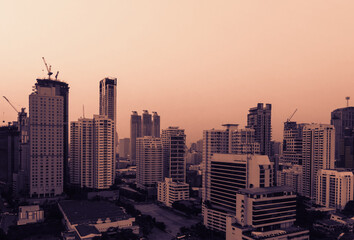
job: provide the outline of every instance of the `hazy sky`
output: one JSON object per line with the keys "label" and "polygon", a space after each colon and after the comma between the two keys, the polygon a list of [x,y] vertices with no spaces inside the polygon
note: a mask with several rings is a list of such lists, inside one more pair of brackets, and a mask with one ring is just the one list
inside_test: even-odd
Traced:
{"label": "hazy sky", "polygon": [[[329,123],[331,110],[346,106],[345,96],[354,96],[354,1],[298,0],[264,0],[260,1],[230,0],[157,0],[93,1],[89,0],[33,1],[0,1],[0,95],[8,97],[18,108],[25,106],[28,110],[28,97],[37,77],[44,77],[46,72],[41,57],[45,57],[52,66],[53,72],[60,71],[59,78],[70,84],[70,120],[77,120],[82,114],[82,107],[84,103],[86,118],[98,113],[98,83],[104,76],[118,77],[118,127],[119,137],[129,137],[130,115],[133,109],[140,113],[145,109],[158,112],[161,117],[161,127],[178,126],[186,129],[188,143],[201,139],[204,129],[218,128],[223,123],[238,123],[243,127],[246,123],[248,109],[260,102],[273,104],[272,115],[273,139],[282,140],[283,122],[298,108],[293,120],[300,122],[312,122]],[[0,120],[14,121],[17,115],[4,100],[0,99]]]}

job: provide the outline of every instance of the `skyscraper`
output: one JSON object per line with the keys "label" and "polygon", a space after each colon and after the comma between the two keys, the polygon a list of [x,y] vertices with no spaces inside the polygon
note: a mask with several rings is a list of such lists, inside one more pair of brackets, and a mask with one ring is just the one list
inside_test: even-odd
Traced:
{"label": "skyscraper", "polygon": [[307,124],[298,124],[295,122],[292,122],[288,121],[284,123],[283,146],[283,162],[285,163],[289,163],[297,165],[301,165],[302,163],[302,133],[303,127]]}
{"label": "skyscraper", "polygon": [[257,107],[251,108],[249,109],[249,113],[247,117],[247,123],[248,127],[253,128],[255,131],[255,139],[260,145],[260,154],[270,156],[271,150],[271,132],[272,134],[271,125],[271,104],[266,104],[264,108],[263,103],[259,103],[258,102]]}
{"label": "skyscraper", "polygon": [[164,177],[171,178],[172,181],[185,182],[186,174],[185,150],[186,136],[183,129],[179,129],[178,127],[169,127],[169,128],[162,130],[162,135],[161,137],[163,146],[164,154]]}
{"label": "skyscraper", "polygon": [[[114,132],[113,141],[114,139],[113,148],[113,155],[115,160],[118,145],[117,120],[117,78],[110,78],[106,77],[100,81],[100,98],[99,115],[104,115],[106,116],[113,121],[114,121],[113,128],[114,126]],[[112,174],[113,181],[115,178],[115,170],[112,172],[113,176]],[[114,164],[114,170],[115,168],[115,162]]]}
{"label": "skyscraper", "polygon": [[136,175],[137,181],[137,186],[144,189],[150,187],[156,187],[158,182],[163,181],[163,150],[162,143],[160,138],[155,138],[151,136],[147,136],[143,137],[137,138],[136,143],[136,150],[137,171]]}
{"label": "skyscraper", "polygon": [[131,116],[130,127],[130,160],[133,165],[137,164],[136,163],[136,139],[142,136],[141,121],[141,116],[135,111],[133,111]]}
{"label": "skyscraper", "polygon": [[302,156],[303,178],[303,195],[310,198],[315,198],[317,189],[316,177],[320,169],[333,169],[335,160],[334,158],[335,148],[335,131],[333,126],[328,124],[306,124],[303,129],[302,146]]}
{"label": "skyscraper", "polygon": [[94,115],[93,119],[85,118],[81,118],[77,121],[71,123],[71,147],[70,151],[71,155],[71,183],[81,187],[100,189],[107,189],[114,183],[113,173],[115,170],[115,162],[113,146],[114,142],[114,121],[110,119],[105,115]]}
{"label": "skyscraper", "polygon": [[354,107],[347,107],[345,108],[341,108],[334,110],[331,114],[331,123],[335,129],[335,155],[336,163],[337,167],[354,168]]}
{"label": "skyscraper", "polygon": [[135,111],[132,112],[130,125],[131,129],[130,134],[130,143],[131,150],[130,152],[132,165],[136,163],[136,140],[137,138],[147,136],[160,137],[160,116],[155,112],[153,112],[153,119],[151,114],[149,114],[148,110],[144,110],[142,116],[138,115],[139,114]]}
{"label": "skyscraper", "polygon": [[30,196],[35,197],[48,197],[62,194],[64,185],[64,181],[68,181],[68,167],[67,163],[68,157],[68,98],[69,88],[67,83],[55,80],[45,79],[37,79],[34,91],[29,97],[30,137]]}

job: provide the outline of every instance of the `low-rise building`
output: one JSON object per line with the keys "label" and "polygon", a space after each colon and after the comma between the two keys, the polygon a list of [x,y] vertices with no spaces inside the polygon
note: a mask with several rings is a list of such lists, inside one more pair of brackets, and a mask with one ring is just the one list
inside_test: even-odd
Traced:
{"label": "low-rise building", "polygon": [[281,186],[282,187],[249,188],[240,190],[236,195],[236,212],[235,217],[227,217],[226,224],[226,240],[241,240],[245,239],[249,240],[254,239],[295,239],[300,240],[309,239],[309,231],[295,226],[294,225],[296,218],[296,195],[291,187]]}
{"label": "low-rise building", "polygon": [[39,205],[32,205],[28,206],[20,206],[19,209],[17,225],[25,225],[31,223],[35,223],[44,221],[44,211],[41,209],[40,209]]}
{"label": "low-rise building", "polygon": [[173,183],[172,178],[165,178],[165,182],[159,182],[158,185],[158,201],[163,203],[164,204],[169,207],[172,207],[172,205],[175,201],[186,200],[189,198],[189,184],[181,182],[174,182]]}
{"label": "low-rise building", "polygon": [[103,201],[78,201],[68,200],[59,202],[59,208],[63,216],[64,220],[67,230],[75,232],[77,237],[81,239],[90,239],[90,237],[94,237],[99,235],[100,233],[105,232],[111,227],[116,228],[121,228],[132,229],[134,234],[138,234],[139,230],[138,226],[134,225],[135,218],[128,215],[122,207],[119,207],[112,203]]}

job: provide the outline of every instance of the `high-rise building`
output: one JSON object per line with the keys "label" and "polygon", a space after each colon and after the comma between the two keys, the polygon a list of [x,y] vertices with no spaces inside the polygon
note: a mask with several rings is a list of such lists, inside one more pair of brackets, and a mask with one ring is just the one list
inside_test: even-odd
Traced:
{"label": "high-rise building", "polygon": [[133,111],[131,116],[130,127],[130,159],[133,165],[137,164],[136,163],[136,139],[142,136],[141,120],[141,116],[135,111]]}
{"label": "high-rise building", "polygon": [[285,164],[280,164],[278,171],[276,172],[277,176],[277,186],[288,186],[292,188],[295,192],[301,195],[302,195],[303,186],[302,188],[303,181],[302,179],[303,175],[302,170],[302,166],[300,165],[294,165],[290,163],[283,163]]}
{"label": "high-rise building", "polygon": [[131,129],[130,134],[130,159],[133,165],[136,163],[136,140],[137,138],[147,136],[160,137],[160,116],[155,112],[153,112],[153,119],[151,114],[146,110],[144,110],[142,116],[138,115],[139,114],[135,111],[132,112],[130,125]]}
{"label": "high-rise building", "polygon": [[241,155],[235,154],[220,154],[214,153],[211,158],[210,163],[210,171],[206,172],[206,177],[208,180],[208,185],[205,189],[205,198],[203,198],[203,209],[204,225],[208,228],[225,232],[226,228],[226,217],[230,215],[234,215],[236,210],[236,194],[238,190],[245,188],[270,187],[273,183],[273,165],[269,160],[268,156],[262,155],[255,155],[245,154]]}
{"label": "high-rise building", "polygon": [[151,136],[141,137],[136,139],[136,155],[137,171],[136,175],[137,181],[137,186],[144,189],[150,187],[156,187],[158,182],[163,181],[163,151],[162,142],[160,138],[155,138]]}
{"label": "high-rise building", "polygon": [[152,115],[153,120],[152,125],[152,136],[155,137],[159,138],[160,136],[160,116],[156,113],[158,112],[153,112],[153,117]]}
{"label": "high-rise building", "polygon": [[162,130],[162,135],[161,137],[163,146],[164,154],[164,177],[170,178],[174,181],[179,182],[185,182],[186,174],[186,169],[185,154],[186,146],[185,144],[186,140],[186,136],[183,129],[179,129],[178,127],[169,127],[169,128]]}
{"label": "high-rise building", "polygon": [[[105,115],[114,122],[114,134],[113,141],[114,139],[113,147],[113,151],[114,159],[115,159],[118,148],[117,117],[117,78],[105,78],[100,81],[100,89],[99,87],[100,94],[99,115]],[[112,178],[115,179],[115,169],[112,173]],[[115,168],[115,161],[114,163],[114,170]]]}
{"label": "high-rise building", "polygon": [[71,123],[71,147],[70,151],[71,161],[71,183],[78,186],[83,187],[99,189],[108,189],[114,182],[113,173],[115,170],[114,143],[114,121],[110,119],[105,115],[94,115],[93,119],[81,118],[77,121]]}
{"label": "high-rise building", "polygon": [[302,240],[309,239],[309,231],[295,226],[294,225],[296,218],[296,196],[291,188],[284,186],[279,187],[250,188],[239,190],[236,196],[236,212],[235,217],[228,217],[227,220],[226,240],[241,240],[246,239],[250,240],[255,239],[293,239]]}
{"label": "high-rise building", "polygon": [[345,107],[347,108],[342,108],[334,110],[331,114],[331,123],[335,129],[335,155],[336,163],[337,167],[354,168],[354,107]]}
{"label": "high-rise building", "polygon": [[130,139],[128,138],[124,138],[119,140],[119,151],[118,151],[120,159],[121,158],[129,158],[130,156]]}
{"label": "high-rise building", "polygon": [[349,171],[341,170],[333,170],[319,169],[317,176],[317,183],[318,189],[316,193],[316,203],[330,208],[335,208],[341,210],[343,210],[346,205],[349,201],[353,200],[353,173]]}
{"label": "high-rise building", "polygon": [[259,143],[255,142],[254,130],[249,128],[242,129],[238,129],[238,124],[224,124],[223,126],[227,129],[221,130],[205,130],[203,133],[203,149],[202,154],[203,176],[203,198],[206,199],[205,192],[208,186],[207,172],[210,172],[210,161],[212,154],[217,153],[223,153],[246,154],[259,154]]}
{"label": "high-rise building", "polygon": [[297,165],[302,165],[302,133],[303,127],[307,124],[298,124],[295,122],[292,122],[288,121],[284,123],[283,144],[283,152],[282,157],[283,155],[282,161],[285,163],[289,163]]}
{"label": "high-rise building", "polygon": [[259,103],[258,102],[257,107],[251,108],[249,109],[249,113],[247,117],[247,123],[248,127],[253,128],[255,131],[255,139],[260,145],[260,154],[270,156],[271,150],[271,137],[272,133],[271,124],[271,104],[266,104],[265,107],[263,103]]}
{"label": "high-rise building", "polygon": [[67,83],[55,80],[45,79],[38,79],[33,92],[29,97],[29,103],[30,155],[30,197],[48,197],[62,194],[64,185],[64,181],[68,180],[68,125],[68,93],[69,88]]}
{"label": "high-rise building", "polygon": [[328,124],[308,124],[303,127],[302,142],[302,156],[303,178],[303,195],[312,199],[316,196],[317,183],[316,178],[317,174],[320,169],[333,169],[335,160],[334,158],[335,148],[335,130],[333,126]]}

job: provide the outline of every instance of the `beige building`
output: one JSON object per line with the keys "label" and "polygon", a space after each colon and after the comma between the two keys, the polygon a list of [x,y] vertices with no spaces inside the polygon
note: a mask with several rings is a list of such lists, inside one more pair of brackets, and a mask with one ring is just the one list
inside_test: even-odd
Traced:
{"label": "beige building", "polygon": [[339,210],[343,210],[345,206],[349,201],[353,200],[353,173],[349,171],[341,170],[328,170],[322,169],[318,171],[317,178],[317,182],[316,203],[324,206],[330,208],[335,208]]}
{"label": "beige building", "polygon": [[18,217],[17,225],[25,225],[31,223],[35,223],[44,221],[44,211],[41,209],[40,209],[39,205],[31,205],[29,206],[19,206],[19,210]]}
{"label": "beige building", "polygon": [[172,204],[176,201],[185,200],[189,199],[189,184],[181,182],[174,182],[172,178],[165,178],[165,182],[159,182],[158,185],[158,193],[157,197],[158,201],[169,207],[172,207]]}

